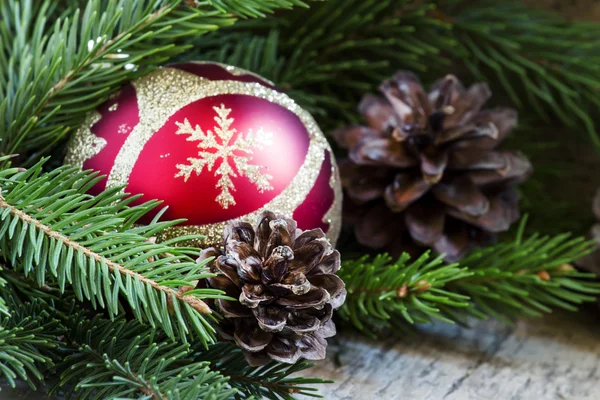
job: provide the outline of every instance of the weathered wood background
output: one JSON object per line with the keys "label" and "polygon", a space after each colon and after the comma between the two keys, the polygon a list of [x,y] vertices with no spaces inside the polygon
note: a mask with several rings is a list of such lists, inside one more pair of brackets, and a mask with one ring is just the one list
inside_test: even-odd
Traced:
{"label": "weathered wood background", "polygon": [[[334,384],[324,385],[321,390],[326,399],[351,400],[384,399],[389,400],[402,399],[493,400],[524,399],[547,400],[561,399],[578,400],[600,400],[600,316],[596,311],[578,314],[561,313],[538,319],[521,321],[511,327],[492,321],[476,322],[471,330],[443,324],[425,327],[420,335],[402,340],[394,339],[374,341],[352,334],[340,336],[341,347],[331,347],[326,361],[305,374],[335,380]],[[335,350],[340,364],[336,367]]]}

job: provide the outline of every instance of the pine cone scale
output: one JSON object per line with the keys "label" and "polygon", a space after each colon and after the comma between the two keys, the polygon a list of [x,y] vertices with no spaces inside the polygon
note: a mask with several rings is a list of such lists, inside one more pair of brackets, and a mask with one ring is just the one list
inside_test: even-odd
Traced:
{"label": "pine cone scale", "polygon": [[263,289],[262,285],[252,284],[243,284],[241,292],[239,298],[239,302],[243,305],[249,308],[253,309],[257,307],[262,303],[270,303],[274,298],[274,297],[265,293]]}
{"label": "pine cone scale", "polygon": [[[368,95],[363,98],[358,107],[359,111],[364,118],[370,128],[369,133],[370,137],[382,137],[379,132],[383,132],[396,124],[396,116],[393,109],[389,103],[378,97]],[[357,127],[361,128],[367,129],[363,127]]]}
{"label": "pine cone scale", "polygon": [[253,310],[254,317],[255,317],[261,330],[267,332],[279,332],[283,330],[286,325],[289,313],[285,310],[278,307],[260,307]]}
{"label": "pine cone scale", "polygon": [[276,304],[286,307],[292,307],[297,310],[313,308],[319,309],[320,308],[330,301],[330,294],[323,288],[313,286],[307,293],[300,295],[291,294],[285,297],[282,297],[276,300]]}
{"label": "pine cone scale", "polygon": [[428,207],[421,204],[416,204],[411,206],[407,209],[405,221],[410,234],[416,242],[422,245],[430,246],[440,240],[443,233],[445,218],[445,213],[443,208]]}
{"label": "pine cone scale", "polygon": [[296,272],[301,272],[305,274],[309,273],[323,257],[329,245],[325,238],[319,238],[303,245],[295,250],[295,258],[291,261],[290,270]]}
{"label": "pine cone scale", "polygon": [[389,172],[382,168],[361,166],[350,162],[349,160],[343,160],[339,164],[340,172],[342,179],[342,184],[347,190],[353,199],[361,203],[367,202],[381,197],[384,193],[385,189],[389,182]]}
{"label": "pine cone scale", "polygon": [[355,226],[355,234],[358,241],[366,246],[377,249],[383,248],[387,245],[392,242],[397,235],[396,231],[400,231],[404,228],[404,224],[399,224],[395,217],[396,216],[385,204],[377,203],[373,207],[369,207],[363,217],[358,220]]}
{"label": "pine cone scale", "polygon": [[449,103],[451,112],[447,112],[446,116],[444,119],[443,129],[450,129],[467,123],[473,119],[478,114],[485,103],[491,95],[491,92],[487,84],[482,83],[473,85],[465,92],[463,92],[456,95],[456,100]]}
{"label": "pine cone scale", "polygon": [[403,211],[409,205],[420,198],[430,189],[431,185],[420,177],[416,177],[412,178],[403,174],[398,174],[392,185],[386,187],[384,198],[387,205],[390,209],[396,212]]}
{"label": "pine cone scale", "polygon": [[[243,307],[240,303],[224,300],[219,299],[215,302],[223,316],[231,318],[240,318],[249,317],[253,315],[249,308]],[[240,296],[230,296],[235,298]],[[212,287],[218,287],[217,285]]]}
{"label": "pine cone scale", "polygon": [[252,329],[248,326],[241,324],[238,330],[237,328],[234,337],[235,342],[243,349],[249,352],[255,353],[263,350],[271,343],[273,336],[271,333],[263,331],[257,328]]}
{"label": "pine cone scale", "polygon": [[432,193],[439,201],[456,209],[461,212],[474,217],[478,217],[488,212],[490,205],[488,198],[467,178],[462,177],[446,183],[446,182],[441,183],[432,188]]}
{"label": "pine cone scale", "polygon": [[416,166],[418,162],[405,146],[400,142],[394,139],[381,138],[377,139],[361,140],[351,151],[349,156],[352,161],[359,165],[382,166],[388,166],[390,165],[401,168]]}
{"label": "pine cone scale", "polygon": [[459,150],[452,153],[448,165],[448,169],[459,169],[463,170],[472,169],[501,170],[507,167],[508,162],[507,158],[511,156],[510,153],[489,151],[485,152],[469,150]]}
{"label": "pine cone scale", "polygon": [[434,184],[439,182],[446,168],[448,161],[448,153],[444,151],[436,152],[435,151],[430,154],[424,152],[420,154],[421,171],[424,181],[430,184]]}

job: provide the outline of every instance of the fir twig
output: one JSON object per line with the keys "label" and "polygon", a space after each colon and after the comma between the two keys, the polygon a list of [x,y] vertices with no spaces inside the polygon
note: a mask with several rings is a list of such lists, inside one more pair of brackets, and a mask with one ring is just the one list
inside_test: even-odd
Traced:
{"label": "fir twig", "polygon": [[575,271],[568,263],[592,250],[592,245],[580,238],[570,240],[567,234],[553,237],[541,237],[534,235],[523,242],[519,236],[515,241],[503,243],[473,252],[458,264],[444,264],[441,257],[432,258],[427,252],[412,262],[407,254],[394,261],[390,256],[383,254],[373,258],[365,257],[345,262],[340,272],[340,277],[345,280],[348,291],[347,303],[340,309],[340,315],[360,330],[371,334],[381,327],[400,326],[406,323],[425,323],[435,319],[451,323],[466,323],[468,316],[480,318],[494,317],[509,323],[512,318],[523,316],[538,316],[556,307],[572,311],[576,310],[576,305],[594,300],[600,292],[600,284],[593,282],[594,275]]}
{"label": "fir twig", "polygon": [[214,318],[202,298],[224,298],[221,291],[210,289],[187,295],[184,287],[195,286],[192,282],[209,276],[204,266],[196,264],[193,257],[199,250],[172,246],[186,237],[159,244],[153,243],[148,239],[156,232],[182,221],[156,222],[147,226],[134,227],[135,222],[159,203],[151,202],[139,206],[128,207],[136,197],[125,197],[120,188],[106,191],[95,197],[85,193],[98,181],[97,175],[79,171],[75,168],[62,167],[43,175],[41,171],[42,162],[26,171],[10,168],[0,171],[0,253],[8,260],[15,271],[32,278],[41,287],[51,281],[63,293],[69,286],[80,301],[90,300],[93,306],[105,308],[112,317],[118,314],[120,301],[125,299],[137,319],[162,328],[170,337],[186,341],[192,334],[205,345],[214,340],[214,329],[210,323]]}
{"label": "fir twig", "polygon": [[111,321],[98,316],[88,319],[83,312],[71,312],[63,315],[62,321],[67,328],[64,361],[57,366],[62,374],[50,394],[63,394],[68,399],[142,398],[152,400],[212,398],[226,400],[236,391],[227,387],[227,378],[209,370],[207,362],[194,362],[189,356],[189,344],[179,344],[171,342],[158,332],[134,321],[127,321],[122,318]]}
{"label": "fir twig", "polygon": [[94,0],[79,5],[73,2],[63,9],[51,0],[38,1],[28,0],[11,0],[0,3],[0,139],[0,154],[19,153],[27,155],[27,163],[35,162],[40,155],[47,152],[72,129],[80,124],[85,113],[99,105],[125,82],[145,74],[177,55],[189,50],[190,46],[182,42],[185,38],[196,37],[234,23],[237,18],[230,12],[236,12],[245,17],[260,16],[280,8],[304,4],[297,0],[221,0],[199,1],[165,0],[114,1]]}
{"label": "fir twig", "polygon": [[600,149],[600,141],[592,115],[600,104],[599,96],[600,84],[600,41],[597,34],[599,24],[568,21],[558,14],[539,10],[519,1],[507,1],[500,3],[490,0],[474,2],[466,0],[445,0],[436,2],[440,5],[433,16],[451,24],[455,45],[453,51],[458,62],[464,64],[476,79],[497,83],[520,109],[531,109],[549,123],[557,119],[570,128],[581,128],[587,132],[591,141]]}
{"label": "fir twig", "polygon": [[415,2],[404,0],[348,0],[315,3],[307,10],[299,8],[259,23],[255,21],[244,21],[228,29],[220,30],[218,35],[209,35],[197,40],[197,48],[202,50],[202,54],[189,53],[184,57],[216,60],[249,69],[275,82],[296,100],[319,118],[319,123],[326,128],[356,120],[356,105],[363,94],[373,90],[375,85],[397,69],[404,68],[420,71],[429,65],[434,67],[447,66],[450,60],[437,55],[439,46],[448,47],[447,24],[427,14],[434,6],[429,2]]}
{"label": "fir twig", "polygon": [[[210,4],[222,12],[236,15],[242,17],[265,17],[267,13],[272,13],[278,9],[289,9],[295,6],[308,7],[308,6],[303,0],[210,0]],[[189,3],[193,4],[197,3],[196,0],[189,0]]]}
{"label": "fir twig", "polygon": [[597,38],[598,23],[569,22],[554,14],[542,12],[518,1],[504,1],[500,6],[497,1],[443,0],[348,0],[312,4],[309,10],[297,9],[266,21],[246,21],[196,40],[203,54],[188,53],[185,57],[217,60],[247,68],[265,76],[284,89],[301,104],[315,114],[320,124],[326,128],[357,122],[356,107],[361,96],[376,89],[380,82],[402,68],[418,72],[427,84],[450,70],[454,73],[470,72],[471,76],[464,79],[468,84],[476,79],[491,82],[510,97],[515,106],[533,111],[550,123],[556,117],[568,127],[585,129],[594,143],[600,147],[600,143],[592,116],[600,104],[598,93],[600,86],[598,57],[600,42]]}
{"label": "fir twig", "polygon": [[265,366],[257,367],[252,367],[247,364],[240,349],[235,344],[223,342],[211,346],[208,351],[196,347],[195,357],[199,360],[213,360],[210,366],[212,370],[230,378],[229,384],[238,390],[235,399],[250,399],[253,395],[257,398],[278,399],[290,400],[295,398],[294,394],[313,397],[323,397],[317,394],[317,389],[306,385],[330,383],[330,381],[317,378],[291,377],[290,375],[312,367],[312,364],[302,360],[290,365],[272,361]]}
{"label": "fir twig", "polygon": [[111,321],[99,316],[88,318],[85,313],[74,308],[67,312],[58,311],[61,320],[67,329],[64,361],[57,366],[61,375],[51,394],[63,393],[69,398],[81,399],[98,398],[119,398],[135,396],[150,399],[248,399],[252,398],[295,399],[294,394],[306,394],[318,397],[313,393],[316,389],[306,385],[326,382],[320,379],[306,378],[292,378],[288,376],[311,366],[303,360],[291,365],[273,362],[263,367],[249,367],[239,349],[231,343],[218,343],[210,346],[208,350],[201,346],[168,342],[162,332],[150,329],[136,321],[127,321],[121,318]]}
{"label": "fir twig", "polygon": [[57,319],[53,318],[43,307],[41,302],[36,302],[19,305],[13,304],[11,315],[0,319],[0,376],[6,379],[10,385],[14,387],[17,378],[27,382],[34,390],[36,381],[44,382],[44,370],[53,366],[56,359],[56,350],[61,344],[57,338],[65,332]]}

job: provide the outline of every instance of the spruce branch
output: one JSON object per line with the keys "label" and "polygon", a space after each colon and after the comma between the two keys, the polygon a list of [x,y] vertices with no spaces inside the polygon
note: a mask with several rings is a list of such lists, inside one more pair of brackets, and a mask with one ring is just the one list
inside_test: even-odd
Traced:
{"label": "spruce branch", "polygon": [[222,342],[213,345],[207,350],[202,349],[197,346],[193,347],[196,359],[211,361],[210,368],[229,378],[229,385],[239,391],[234,397],[238,399],[260,398],[293,400],[295,394],[313,397],[323,397],[317,394],[317,389],[308,385],[328,383],[332,382],[318,378],[291,377],[292,374],[311,368],[314,364],[301,360],[293,364],[288,364],[272,361],[262,367],[252,367],[248,365],[239,347],[231,343]]}
{"label": "spruce branch", "polygon": [[355,108],[361,95],[372,90],[374,85],[400,67],[420,71],[428,64],[421,59],[427,58],[434,61],[436,66],[448,64],[448,60],[437,56],[438,48],[425,42],[433,36],[445,43],[445,36],[436,32],[443,31],[446,24],[428,15],[433,6],[427,2],[363,0],[312,2],[310,9],[298,8],[265,21],[243,21],[230,28],[221,30],[218,35],[208,35],[196,41],[197,48],[202,50],[202,54],[189,54],[185,57],[200,57],[232,64],[251,70],[275,82],[308,110],[322,118],[320,122],[325,126],[337,125],[341,121],[352,121],[356,119]]}
{"label": "spruce branch", "polygon": [[0,263],[0,304],[9,302],[15,305],[22,305],[29,302],[40,300],[49,301],[58,299],[59,290],[58,287],[48,285],[38,286],[36,282],[31,279],[25,277],[21,274],[15,272]]}
{"label": "spruce branch", "polygon": [[[6,304],[6,300],[4,296],[0,296],[0,315],[6,316],[10,316],[8,305]],[[1,275],[0,277],[0,293],[4,294],[6,291],[7,282]],[[0,272],[2,271],[2,267],[0,265]]]}
{"label": "spruce branch", "polygon": [[[297,9],[263,21],[243,21],[212,35],[201,37],[195,42],[202,53],[199,57],[230,63],[256,72],[275,82],[301,104],[316,115],[320,124],[327,129],[338,125],[357,122],[356,104],[365,93],[374,92],[381,81],[401,69],[416,71],[427,84],[452,68],[454,73],[466,72],[471,74],[465,81],[483,80],[492,83],[522,109],[531,110],[550,123],[556,118],[569,127],[584,128],[594,143],[600,146],[592,115],[600,104],[598,89],[600,85],[598,56],[597,23],[568,22],[554,14],[542,12],[518,1],[506,1],[499,5],[495,1],[443,0],[403,1],[391,0],[348,0],[343,2],[334,1],[312,4],[310,10]],[[185,57],[198,58],[192,52]]]}
{"label": "spruce branch", "polygon": [[193,259],[199,250],[173,246],[186,237],[159,244],[153,243],[150,238],[155,232],[182,221],[156,222],[147,226],[133,227],[137,220],[159,204],[155,201],[132,207],[128,205],[137,197],[127,197],[121,193],[122,188],[106,191],[96,197],[86,194],[87,190],[99,180],[96,173],[79,172],[76,168],[62,167],[47,173],[42,173],[42,161],[26,171],[10,168],[0,171],[0,253],[11,265],[15,271],[33,279],[40,288],[52,282],[62,293],[69,287],[80,301],[89,300],[94,307],[105,308],[112,317],[118,315],[121,302],[125,300],[137,319],[164,330],[170,338],[187,341],[191,334],[204,345],[214,340],[214,329],[210,323],[216,319],[202,299],[224,297],[220,291],[208,289],[201,292],[186,293],[185,287],[194,286],[192,282],[209,276],[204,266],[196,263]]}
{"label": "spruce branch", "polygon": [[[267,13],[272,13],[278,9],[289,9],[295,6],[308,7],[308,6],[303,0],[209,0],[209,3],[221,12],[232,14],[242,17],[265,17]],[[189,0],[188,3],[192,6],[200,2],[196,0]]]}
{"label": "spruce branch", "polygon": [[597,38],[599,24],[568,21],[558,14],[538,10],[519,1],[506,1],[499,5],[496,1],[438,0],[438,7],[431,15],[451,24],[454,41],[454,58],[468,68],[475,78],[491,82],[498,82],[515,105],[523,109],[531,108],[548,123],[558,120],[568,127],[584,129],[593,143],[600,149],[600,139],[592,116],[600,104],[599,92],[600,86],[600,43]]}
{"label": "spruce branch", "polygon": [[155,400],[212,398],[225,400],[231,398],[235,391],[227,386],[227,378],[209,370],[208,362],[196,362],[189,357],[189,344],[179,344],[171,342],[162,334],[135,321],[127,321],[121,317],[112,321],[99,316],[88,318],[84,312],[64,312],[61,319],[67,328],[65,338],[67,344],[63,349],[65,355],[63,360],[57,367],[60,372],[60,377],[50,393],[55,395],[62,394],[68,399],[142,398]]}
{"label": "spruce branch", "polygon": [[105,100],[124,83],[145,74],[177,55],[189,50],[191,46],[183,43],[184,39],[196,37],[234,23],[236,19],[230,12],[237,11],[243,16],[259,16],[279,8],[303,4],[296,0],[255,0],[241,2],[236,0],[193,1],[171,0],[152,0],[130,1],[94,0],[82,3],[70,2],[63,8],[51,0],[8,0],[0,5],[0,133],[0,154],[24,153],[30,158],[23,161],[30,164],[52,148],[56,143],[81,122],[83,116]]}
{"label": "spruce branch", "polygon": [[374,330],[384,327],[403,326],[407,323],[426,323],[436,319],[451,323],[466,323],[468,317],[484,318],[493,317],[508,322],[517,317],[524,316],[536,317],[558,308],[575,311],[576,305],[594,300],[600,292],[600,284],[593,282],[594,275],[575,271],[569,263],[592,250],[592,245],[581,238],[571,239],[568,234],[558,235],[553,237],[533,235],[524,241],[519,233],[517,239],[472,252],[459,263],[445,264],[440,257],[433,257],[426,253],[412,262],[406,254],[395,260],[385,254],[370,258],[366,256],[358,259],[345,262],[340,272],[348,291],[347,301],[338,314],[361,331],[372,334]]}
{"label": "spruce branch", "polygon": [[44,308],[42,302],[37,301],[19,305],[9,301],[12,305],[10,316],[0,318],[0,377],[6,379],[11,386],[15,388],[16,378],[28,383],[35,390],[35,382],[44,382],[44,371],[52,367],[57,358],[55,351],[61,344],[57,338],[64,333],[64,329],[57,319],[52,317]]}
{"label": "spruce branch", "polygon": [[111,321],[101,316],[88,317],[87,312],[79,310],[76,305],[71,305],[68,311],[57,310],[58,317],[67,328],[65,338],[67,345],[63,347],[64,359],[57,367],[60,375],[56,385],[51,389],[51,394],[64,394],[69,399],[141,397],[149,399],[232,399],[266,398],[275,399],[293,399],[295,393],[312,395],[316,389],[305,385],[325,382],[321,379],[301,378],[290,378],[289,375],[307,368],[311,365],[301,361],[293,365],[274,363],[264,367],[249,367],[240,351],[235,345],[228,343],[213,344],[207,349],[200,345],[170,343],[161,331],[150,329],[136,321],[127,321],[121,317]]}

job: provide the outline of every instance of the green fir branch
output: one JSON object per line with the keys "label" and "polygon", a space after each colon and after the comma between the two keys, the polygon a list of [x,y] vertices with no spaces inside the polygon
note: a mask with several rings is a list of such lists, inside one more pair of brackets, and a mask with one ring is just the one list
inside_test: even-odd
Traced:
{"label": "green fir branch", "polygon": [[[301,0],[209,0],[209,3],[214,7],[223,13],[227,13],[242,17],[264,17],[268,14],[271,14],[278,9],[289,9],[296,6],[304,7],[308,7],[307,3]],[[191,0],[190,3],[200,3],[196,0]]]}
{"label": "green fir branch", "polygon": [[102,103],[124,83],[147,73],[177,55],[188,51],[190,47],[181,41],[186,38],[196,37],[234,23],[236,19],[230,12],[236,11],[243,16],[259,16],[281,7],[303,4],[296,0],[254,0],[250,1],[224,0],[191,1],[173,0],[94,0],[82,3],[79,8],[72,2],[63,10],[54,1],[10,0],[0,4],[0,139],[0,154],[22,153],[26,155],[30,164],[49,150],[70,131],[80,124],[85,113]]}
{"label": "green fir branch", "polygon": [[56,352],[61,343],[57,338],[65,332],[57,319],[52,317],[50,313],[44,309],[42,302],[36,301],[29,303],[18,305],[9,301],[12,305],[10,316],[0,318],[0,378],[4,378],[14,388],[18,379],[27,382],[31,388],[36,389],[36,382],[44,382],[44,371],[54,366],[54,362],[57,358]]}
{"label": "green fir branch", "polygon": [[[9,308],[6,302],[5,296],[4,295],[7,291],[6,287],[8,283],[1,275],[0,277],[0,315],[5,316],[10,316]],[[3,268],[1,265],[0,268],[0,274],[3,270]]]}
{"label": "green fir branch", "polygon": [[600,41],[597,34],[600,24],[567,21],[558,14],[538,10],[518,1],[506,1],[501,3],[491,0],[473,2],[465,0],[444,0],[436,2],[440,5],[433,15],[451,24],[455,40],[454,57],[466,66],[476,79],[498,83],[515,105],[524,110],[532,110],[549,123],[559,120],[568,128],[585,130],[594,144],[600,149],[600,140],[593,117],[600,104]]}
{"label": "green fir branch", "polygon": [[459,263],[445,264],[440,256],[433,257],[426,253],[412,262],[406,254],[395,260],[384,253],[373,258],[367,256],[344,262],[339,276],[345,281],[348,292],[347,301],[340,310],[339,315],[361,331],[372,335],[377,329],[416,323],[428,323],[435,319],[450,323],[466,323],[468,317],[484,318],[493,317],[508,322],[517,317],[524,316],[536,317],[558,308],[575,311],[577,305],[595,300],[600,292],[600,284],[593,281],[594,274],[578,272],[568,264],[594,248],[582,238],[571,239],[567,233],[553,237],[533,235],[525,240],[517,239],[472,252]]}
{"label": "green fir branch", "polygon": [[305,396],[321,398],[316,389],[307,385],[321,384],[333,382],[318,378],[292,377],[292,374],[311,368],[314,364],[301,360],[293,364],[286,364],[273,361],[261,367],[252,367],[248,365],[240,349],[232,343],[222,342],[211,346],[207,351],[196,346],[195,359],[211,361],[211,369],[230,378],[229,384],[239,392],[233,397],[237,399],[264,398],[276,400],[281,399],[290,400],[294,399],[296,394]]}
{"label": "green fir branch", "polygon": [[180,344],[168,341],[163,332],[151,329],[134,320],[129,322],[120,317],[113,321],[100,316],[86,317],[86,312],[79,311],[73,306],[70,311],[58,313],[67,330],[65,338],[67,345],[63,347],[64,359],[57,367],[60,377],[50,393],[65,395],[67,399],[96,399],[129,398],[161,399],[248,399],[252,398],[293,399],[295,393],[314,395],[315,388],[306,386],[326,381],[309,378],[290,378],[289,375],[307,368],[311,365],[302,361],[291,365],[273,362],[263,367],[249,367],[236,345],[228,343],[213,344],[207,349],[200,345]]}
{"label": "green fir branch", "polygon": [[154,327],[161,327],[170,338],[186,341],[193,337],[205,345],[214,341],[215,333],[211,323],[216,320],[210,309],[202,300],[208,298],[224,298],[221,291],[208,289],[200,293],[186,294],[185,287],[194,286],[194,282],[210,275],[204,266],[196,263],[194,259],[199,250],[173,246],[190,237],[183,237],[159,244],[150,241],[153,234],[182,221],[158,222],[143,226],[134,226],[138,219],[156,206],[159,202],[153,201],[134,207],[128,205],[138,197],[128,197],[121,193],[122,188],[108,190],[97,196],[86,194],[87,190],[100,180],[96,173],[79,172],[76,168],[62,167],[47,173],[42,173],[42,161],[27,171],[11,168],[0,171],[0,253],[16,271],[32,279],[41,287],[49,283],[55,284],[61,293],[70,288],[79,301],[89,300],[94,308],[105,308],[111,317],[119,314],[121,301],[125,301],[136,318]]}
{"label": "green fir branch", "polygon": [[88,319],[83,312],[66,314],[63,318],[63,322],[67,328],[66,338],[67,344],[63,350],[66,354],[63,361],[57,367],[60,372],[60,377],[50,393],[54,395],[62,394],[68,399],[96,399],[141,398],[154,400],[211,398],[217,400],[229,399],[236,391],[227,387],[227,378],[211,371],[207,362],[194,362],[189,356],[189,344],[181,344],[170,342],[166,336],[135,321],[127,321],[121,317],[112,321],[99,316]]}
{"label": "green fir branch", "polygon": [[0,304],[9,302],[15,305],[22,305],[32,301],[41,300],[47,301],[57,300],[60,292],[56,285],[47,285],[40,286],[34,281],[0,264]]}
{"label": "green fir branch", "polygon": [[357,120],[356,106],[363,93],[372,91],[380,81],[386,78],[395,70],[404,68],[421,71],[429,65],[437,67],[448,64],[448,60],[438,56],[440,45],[448,47],[447,35],[438,32],[446,32],[447,24],[428,15],[434,6],[425,2],[378,0],[347,0],[342,2],[333,1],[311,4],[310,9],[297,9],[263,21],[243,21],[228,29],[223,29],[217,34],[205,36],[194,42],[201,53],[187,53],[185,57],[220,61],[249,69],[275,82],[303,106],[319,117],[321,125],[329,127]]}
{"label": "green fir branch", "polygon": [[187,53],[186,58],[200,57],[237,65],[261,74],[275,82],[306,108],[317,115],[321,126],[328,128],[359,121],[356,107],[361,96],[376,90],[379,83],[401,69],[408,69],[420,74],[426,84],[449,72],[463,76],[466,83],[481,80],[492,82],[500,94],[504,92],[516,106],[540,116],[548,122],[558,119],[568,127],[585,130],[596,145],[600,146],[600,140],[595,131],[594,111],[600,104],[598,90],[600,86],[598,57],[600,42],[597,38],[598,23],[569,22],[554,14],[543,12],[517,1],[505,1],[500,5],[494,1],[444,0],[404,1],[388,0],[349,0],[312,4],[310,10],[297,9],[263,21],[245,21],[194,41],[203,54]]}

